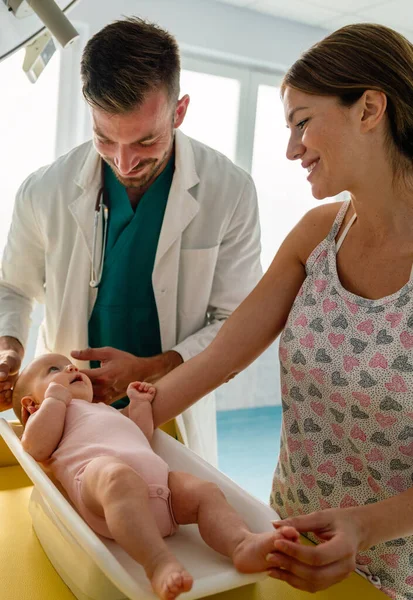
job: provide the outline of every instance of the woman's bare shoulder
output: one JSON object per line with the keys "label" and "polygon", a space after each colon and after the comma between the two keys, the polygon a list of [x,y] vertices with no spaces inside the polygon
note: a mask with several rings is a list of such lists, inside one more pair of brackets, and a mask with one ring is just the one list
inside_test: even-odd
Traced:
{"label": "woman's bare shoulder", "polygon": [[336,217],[344,202],[331,202],[312,209],[306,213],[295,227],[295,235],[298,253],[301,261],[305,264],[312,251],[316,248],[319,243],[326,238],[332,227]]}

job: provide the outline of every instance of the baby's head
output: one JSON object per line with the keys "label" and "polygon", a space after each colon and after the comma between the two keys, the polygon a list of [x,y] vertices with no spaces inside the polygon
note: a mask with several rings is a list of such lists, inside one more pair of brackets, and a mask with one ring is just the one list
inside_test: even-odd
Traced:
{"label": "baby's head", "polygon": [[28,419],[39,407],[43,401],[49,384],[53,382],[62,385],[71,391],[74,398],[92,402],[93,396],[93,389],[90,379],[78,370],[67,357],[57,354],[45,354],[32,361],[20,374],[13,389],[13,408],[16,415],[24,426]]}

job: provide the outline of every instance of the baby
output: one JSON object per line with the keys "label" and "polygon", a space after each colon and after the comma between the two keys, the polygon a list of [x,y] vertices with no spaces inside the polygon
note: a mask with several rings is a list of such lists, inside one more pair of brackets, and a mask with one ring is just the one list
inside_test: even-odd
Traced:
{"label": "baby", "polygon": [[191,589],[194,580],[170,551],[163,538],[174,534],[180,524],[197,523],[203,540],[216,551],[230,558],[238,571],[248,573],[265,571],[270,568],[266,558],[274,549],[274,540],[283,536],[298,542],[297,531],[289,526],[273,532],[252,533],[215,484],[183,472],[171,471],[165,461],[152,451],[150,443],[153,433],[152,402],[156,393],[155,387],[147,383],[135,382],[130,384],[127,391],[130,403],[122,412],[102,403],[92,403],[93,392],[90,380],[63,355],[49,354],[35,359],[19,376],[13,392],[13,408],[25,427],[22,439],[23,448],[39,462],[46,463],[63,486],[79,513],[96,533],[114,540],[139,563],[143,566],[155,592],[161,599],[170,600]]}

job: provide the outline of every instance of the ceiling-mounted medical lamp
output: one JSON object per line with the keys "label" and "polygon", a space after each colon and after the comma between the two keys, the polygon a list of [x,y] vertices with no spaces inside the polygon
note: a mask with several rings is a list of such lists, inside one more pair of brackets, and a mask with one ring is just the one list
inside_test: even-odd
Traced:
{"label": "ceiling-mounted medical lamp", "polygon": [[[46,28],[40,31],[38,35],[34,36],[24,44],[26,50],[23,65],[23,69],[29,79],[32,83],[36,82],[38,78],[53,55],[56,49],[52,35],[64,49],[70,44],[79,36],[79,34],[65,15],[63,11],[76,4],[78,0],[73,0],[64,6],[62,10],[57,4],[55,0],[2,0],[11,14],[23,24],[24,18],[36,16]],[[64,3],[59,0],[60,4],[66,4]]]}
{"label": "ceiling-mounted medical lamp", "polygon": [[6,0],[6,4],[11,12],[18,18],[23,18],[35,13],[48,29],[52,35],[56,38],[60,45],[64,48],[76,39],[79,35],[74,27],[54,0]]}

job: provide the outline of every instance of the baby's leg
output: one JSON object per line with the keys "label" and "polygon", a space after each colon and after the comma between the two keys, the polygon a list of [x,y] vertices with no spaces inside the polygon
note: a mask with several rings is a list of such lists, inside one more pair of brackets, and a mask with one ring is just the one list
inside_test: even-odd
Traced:
{"label": "baby's leg", "polygon": [[169,476],[169,485],[171,492],[173,510],[176,521],[181,524],[197,523],[202,537],[207,544],[218,552],[232,559],[235,567],[241,572],[250,573],[265,571],[269,569],[270,565],[266,559],[267,555],[275,551],[273,542],[283,536],[297,542],[299,535],[293,528],[285,528],[281,531],[266,532],[257,534],[251,532],[243,520],[228,502],[218,486],[210,482],[199,479],[189,474],[181,472],[171,472]]}
{"label": "baby's leg", "polygon": [[93,459],[85,469],[82,480],[82,499],[88,509],[98,516],[105,518],[109,530],[116,542],[138,562],[143,566],[154,590],[162,600],[173,600],[181,593],[192,588],[193,579],[169,550],[162,537],[149,504],[148,487],[145,481],[128,465],[116,458],[105,456]]}

